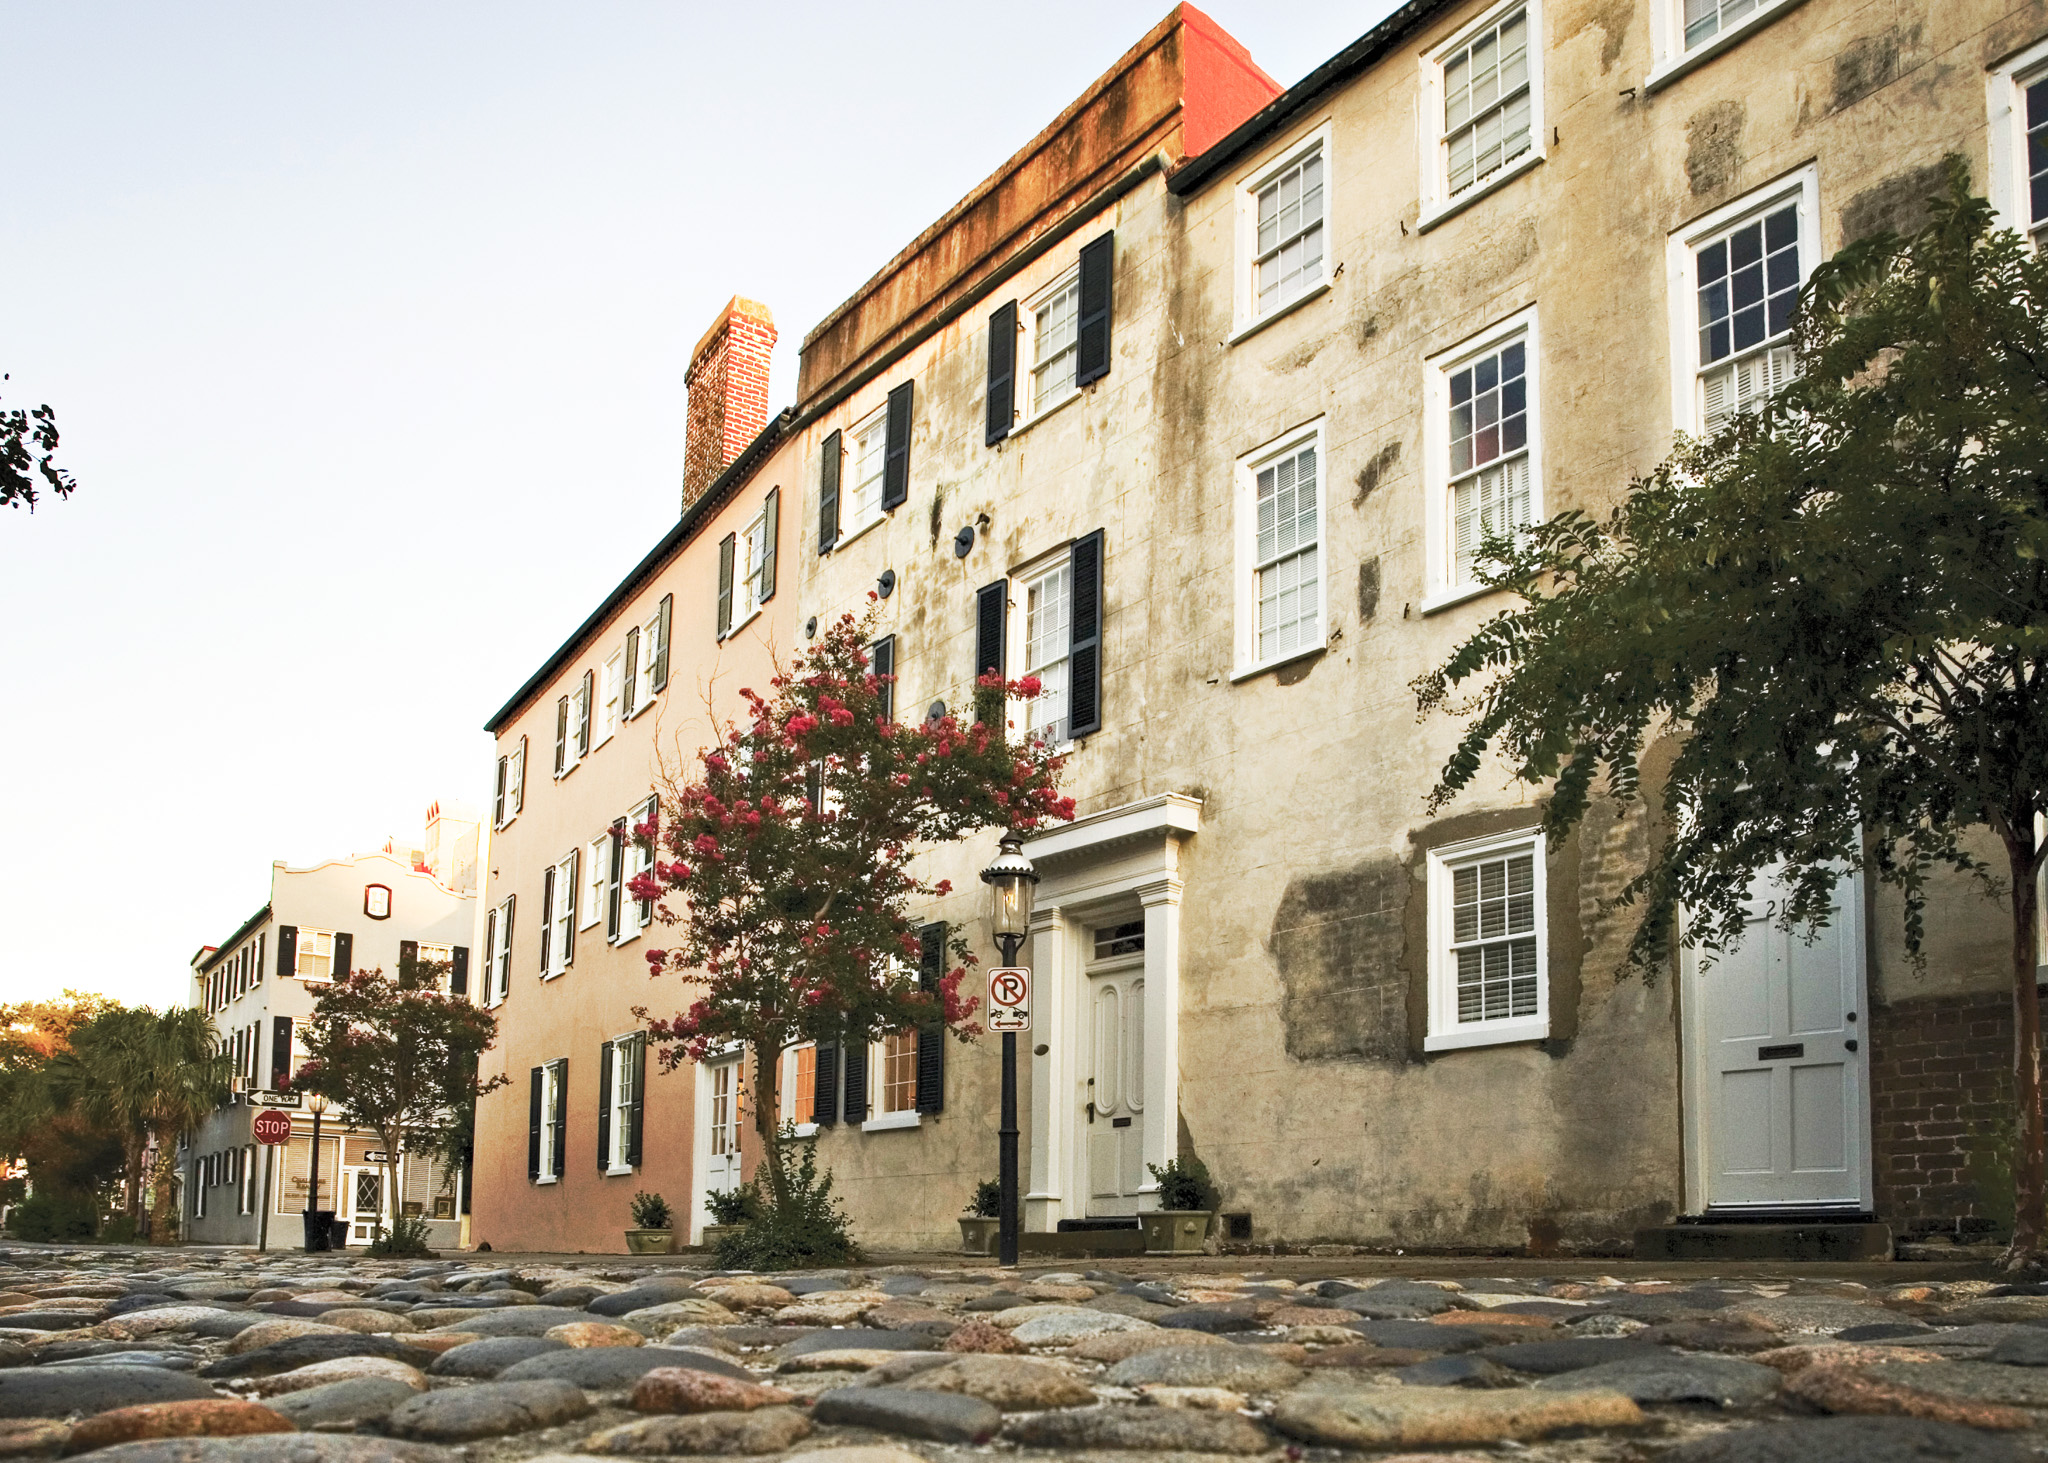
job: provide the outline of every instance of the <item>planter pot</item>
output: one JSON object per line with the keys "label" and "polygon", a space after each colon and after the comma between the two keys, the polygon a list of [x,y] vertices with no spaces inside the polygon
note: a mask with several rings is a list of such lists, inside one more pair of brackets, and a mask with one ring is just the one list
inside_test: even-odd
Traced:
{"label": "planter pot", "polygon": [[742,1232],[748,1227],[744,1224],[705,1224],[702,1233],[702,1246],[715,1249],[723,1237]]}
{"label": "planter pot", "polygon": [[675,1235],[671,1229],[628,1229],[624,1231],[629,1254],[667,1254],[672,1253]]}
{"label": "planter pot", "polygon": [[1212,1211],[1160,1210],[1139,1215],[1147,1254],[1174,1254],[1201,1253],[1213,1219]]}
{"label": "planter pot", "polygon": [[989,1257],[997,1253],[1001,1219],[972,1216],[962,1216],[958,1220],[961,1232],[962,1252],[967,1255]]}

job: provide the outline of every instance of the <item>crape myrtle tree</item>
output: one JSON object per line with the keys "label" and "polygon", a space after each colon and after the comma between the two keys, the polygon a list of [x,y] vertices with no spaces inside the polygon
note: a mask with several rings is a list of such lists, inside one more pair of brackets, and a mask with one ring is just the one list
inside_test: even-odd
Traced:
{"label": "crape myrtle tree", "polygon": [[[43,489],[54,493],[60,498],[67,498],[76,488],[75,478],[52,461],[60,442],[53,409],[46,404],[27,409],[0,410],[0,507],[27,507],[32,514]],[[9,379],[0,373],[0,382]]]}
{"label": "crape myrtle tree", "polygon": [[[1795,312],[1799,380],[1706,440],[1687,440],[1603,522],[1569,511],[1512,542],[1490,541],[1486,579],[1521,596],[1416,685],[1422,707],[1470,717],[1430,801],[1437,809],[1478,778],[1494,750],[1521,781],[1551,786],[1542,823],[1561,836],[1586,813],[1597,777],[1622,805],[1642,796],[1639,755],[1651,738],[1669,737],[1673,760],[1661,793],[1663,843],[1621,897],[1644,905],[1631,960],[1651,972],[1665,959],[1680,908],[1685,941],[1712,950],[1737,940],[1751,881],[1774,869],[1785,883],[1784,925],[1822,925],[1842,870],[1870,870],[1902,891],[1907,945],[1918,956],[1927,876],[1941,866],[1975,873],[2001,892],[2011,917],[2017,1218],[2009,1264],[2038,1265],[2044,1238],[2044,1154],[2036,967],[2037,820],[2048,805],[2048,262],[1994,220],[1954,158],[1922,232],[1865,238],[1814,271]],[[2004,854],[1989,865],[1972,853],[1989,840]]]}
{"label": "crape myrtle tree", "polygon": [[507,1083],[505,1075],[479,1080],[479,1058],[496,1039],[496,1018],[467,999],[445,992],[449,962],[402,957],[393,976],[380,969],[342,973],[317,998],[304,1035],[309,1058],[290,1082],[294,1090],[320,1092],[344,1108],[350,1120],[376,1132],[384,1155],[386,1194],[395,1220],[402,1212],[397,1169],[401,1150],[447,1154],[459,1147],[459,1127],[474,1110],[474,1099]]}
{"label": "crape myrtle tree", "polygon": [[687,776],[667,773],[654,820],[631,830],[652,864],[629,888],[676,932],[672,948],[646,952],[653,976],[673,970],[696,988],[687,1010],[662,1020],[639,1008],[666,1071],[734,1042],[750,1054],[755,1068],[754,1124],[762,1142],[769,1193],[779,1209],[788,1199],[780,1143],[779,1056],[794,1043],[866,1041],[911,1028],[939,1028],[964,1042],[980,1034],[976,1000],[961,985],[975,957],[958,931],[949,932],[935,989],[921,987],[919,930],[911,911],[951,892],[950,882],[920,873],[920,853],[985,829],[1031,830],[1073,816],[1074,803],[1057,787],[1063,760],[1036,739],[1014,735],[1005,714],[1010,703],[1040,695],[1038,679],[980,678],[971,722],[948,715],[905,726],[888,716],[893,676],[876,674],[868,656],[876,625],[872,607],[864,619],[845,614],[772,679],[768,697],[742,689],[749,719],[724,730]]}

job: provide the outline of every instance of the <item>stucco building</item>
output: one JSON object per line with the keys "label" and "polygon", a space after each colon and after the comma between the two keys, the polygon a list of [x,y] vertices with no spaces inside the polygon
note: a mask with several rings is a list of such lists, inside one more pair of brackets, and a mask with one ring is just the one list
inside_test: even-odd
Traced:
{"label": "stucco building", "polygon": [[[1434,819],[1422,807],[1458,727],[1416,718],[1412,684],[1503,603],[1472,574],[1480,536],[1577,507],[1602,514],[1672,443],[1753,404],[1796,371],[1785,329],[1801,281],[1848,240],[1915,221],[1948,153],[1960,153],[2015,226],[2048,221],[2048,2],[1979,0],[1904,9],[1838,0],[1650,0],[1635,6],[1543,0],[1415,0],[1284,92],[1203,16],[1181,6],[1055,121],[805,338],[798,401],[766,438],[781,501],[784,632],[881,599],[901,718],[965,704],[980,671],[1038,674],[1054,692],[1017,719],[1065,746],[1079,819],[1026,845],[1040,872],[1024,1141],[1028,1232],[1119,1221],[1156,1202],[1151,1165],[1200,1156],[1240,1239],[1610,1251],[1679,1216],[1871,1215],[1903,1232],[1971,1224],[1991,1207],[1969,1172],[2002,1101],[2011,1048],[2002,910],[1961,880],[1937,887],[1923,965],[1905,960],[1895,899],[1851,880],[1817,943],[1771,930],[1763,885],[1751,937],[1705,974],[1687,957],[1653,981],[1618,973],[1632,918],[1602,905],[1642,865],[1656,831],[1642,809],[1599,808],[1561,845],[1536,832],[1541,794],[1495,778]],[[879,1248],[943,1246],[972,1186],[995,1171],[994,1044],[951,1049],[940,1091],[922,1092],[889,1046],[792,1057],[786,1113],[813,1131],[865,1241]],[[932,856],[959,892],[926,911],[990,949],[977,870],[993,843]],[[561,1231],[521,1221],[521,1247],[555,1243]]]}
{"label": "stucco building", "polygon": [[[348,970],[395,970],[401,957],[446,962],[450,994],[469,993],[473,890],[452,882],[474,874],[475,825],[436,805],[424,844],[450,861],[430,864],[426,850],[361,854],[302,868],[273,864],[268,902],[218,945],[202,947],[192,960],[192,1005],[207,1012],[234,1066],[235,1096],[188,1137],[181,1158],[184,1236],[196,1242],[297,1249],[303,1242],[302,1213],[309,1207],[334,1209],[352,1246],[368,1244],[376,1225],[406,1214],[429,1220],[430,1245],[453,1247],[460,1241],[465,1197],[461,1175],[426,1154],[401,1153],[397,1195],[392,1195],[375,1133],[349,1124],[343,1102],[321,1118],[318,1201],[312,1204],[313,1122],[288,1080],[307,1059],[304,1032],[321,990]],[[276,1107],[292,1117],[294,1132],[283,1145],[258,1145],[250,1124],[264,1107]]]}

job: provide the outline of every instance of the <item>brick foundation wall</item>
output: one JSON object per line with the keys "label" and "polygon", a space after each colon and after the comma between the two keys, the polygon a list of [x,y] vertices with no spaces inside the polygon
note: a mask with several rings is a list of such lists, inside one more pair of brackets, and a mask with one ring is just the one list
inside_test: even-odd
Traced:
{"label": "brick foundation wall", "polygon": [[685,378],[687,398],[683,502],[687,508],[765,427],[769,411],[769,373],[772,350],[778,334],[767,306],[735,296],[697,345]]}
{"label": "brick foundation wall", "polygon": [[1900,1234],[1961,1230],[1980,1233],[1994,1226],[1971,1173],[1971,1152],[1984,1149],[2011,1114],[2012,1005],[2003,993],[1909,1000],[1871,1011],[1870,1025],[1875,1209]]}

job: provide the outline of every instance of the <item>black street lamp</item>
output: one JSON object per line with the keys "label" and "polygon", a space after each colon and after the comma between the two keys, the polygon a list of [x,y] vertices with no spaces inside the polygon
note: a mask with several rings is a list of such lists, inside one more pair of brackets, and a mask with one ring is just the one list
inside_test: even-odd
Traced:
{"label": "black street lamp", "polygon": [[[991,927],[1002,948],[1004,966],[1016,966],[1018,947],[1028,932],[1038,874],[1021,850],[1021,839],[1008,833],[1001,839],[998,857],[979,877],[990,886],[992,904]],[[1016,1033],[1002,1032],[1002,1091],[999,1136],[999,1176],[1001,1195],[999,1230],[999,1260],[1004,1267],[1018,1264],[1019,1215]]]}
{"label": "black street lamp", "polygon": [[305,1106],[313,1118],[308,1199],[305,1214],[305,1250],[310,1251],[330,1249],[331,1241],[327,1226],[318,1222],[318,1192],[320,1181],[320,1131],[322,1117],[329,1108],[329,1100],[323,1093],[311,1092],[305,1098]]}

